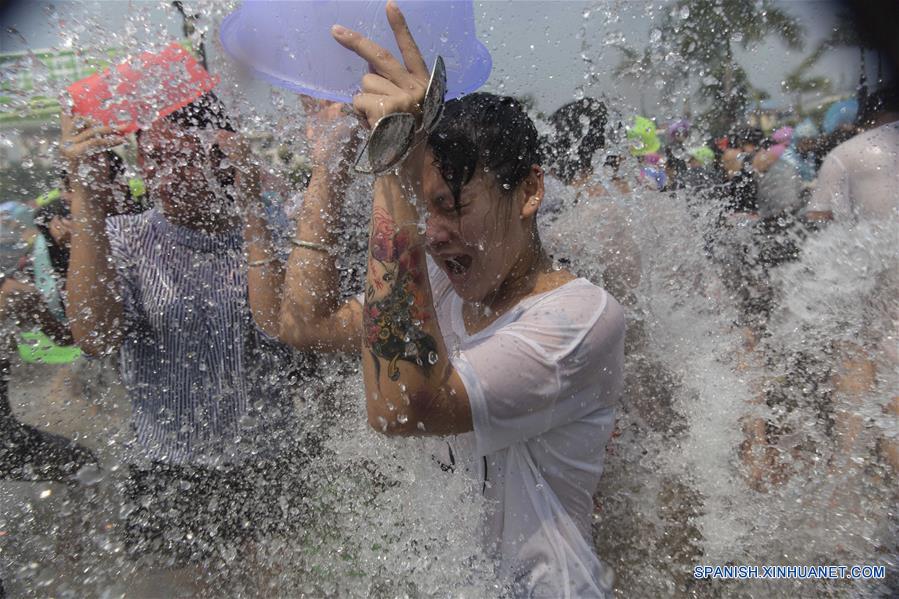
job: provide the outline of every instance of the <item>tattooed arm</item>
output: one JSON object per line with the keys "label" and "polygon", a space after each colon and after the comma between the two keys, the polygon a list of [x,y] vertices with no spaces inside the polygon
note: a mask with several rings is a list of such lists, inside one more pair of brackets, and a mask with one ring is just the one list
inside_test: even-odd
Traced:
{"label": "tattooed arm", "polygon": [[[390,174],[379,177],[375,183],[363,323],[363,362],[369,423],[378,431],[397,435],[456,434],[472,430],[472,416],[468,396],[460,377],[452,365],[437,322],[427,270],[423,239],[418,227],[420,217],[413,198],[421,198],[421,173],[429,152],[421,142],[403,164],[402,175]],[[371,72],[362,78],[362,92],[354,97],[354,109],[373,127],[382,116],[395,112],[419,115],[429,78],[429,71],[398,7],[391,0],[386,7],[387,16],[403,58],[403,65],[387,51],[363,36],[338,25],[331,30],[337,42],[369,62]]]}
{"label": "tattooed arm", "polygon": [[419,150],[407,162],[404,172],[410,178],[402,183],[397,175],[382,176],[375,184],[363,320],[363,362],[369,424],[377,430],[392,435],[435,435],[456,434],[472,430],[472,418],[467,394],[460,378],[453,367],[437,321],[427,270],[423,239],[418,226],[419,214],[407,196],[419,193],[418,175],[425,150]]}

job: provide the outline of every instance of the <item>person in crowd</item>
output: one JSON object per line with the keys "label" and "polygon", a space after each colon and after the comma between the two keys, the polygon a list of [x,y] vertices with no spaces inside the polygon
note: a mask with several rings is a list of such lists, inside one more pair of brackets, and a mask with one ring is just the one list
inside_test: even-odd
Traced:
{"label": "person in crowd", "polygon": [[[85,465],[97,461],[91,451],[67,438],[47,432],[18,420],[13,413],[9,398],[9,384],[11,360],[18,341],[18,334],[35,327],[57,344],[64,346],[73,343],[65,314],[63,290],[68,269],[71,226],[69,206],[71,195],[68,175],[64,170],[60,176],[62,190],[50,201],[36,210],[33,220],[38,232],[33,243],[27,266],[23,271],[4,278],[0,290],[0,322],[4,323],[2,352],[0,362],[0,474],[3,478],[73,482],[73,477]],[[109,174],[114,179],[119,173],[115,171]]]}
{"label": "person in crowd", "polygon": [[785,127],[775,131],[770,139],[755,154],[752,160],[752,168],[757,184],[757,206],[760,219],[772,221],[782,217],[791,218],[802,206],[802,185],[799,170],[793,162],[783,158],[788,146],[792,141],[792,128]]}
{"label": "person in crowd", "polygon": [[[589,183],[593,174],[593,159],[596,152],[605,147],[605,132],[608,111],[604,103],[594,98],[587,97],[568,103],[556,110],[548,119],[553,132],[543,140],[542,150],[546,158],[552,165],[552,174],[566,184],[583,188]],[[602,195],[606,191],[597,189],[591,195]]]}
{"label": "person in crowd", "polygon": [[686,119],[678,119],[670,123],[666,131],[665,161],[666,181],[666,190],[673,190],[679,189],[684,186],[684,178],[687,172],[688,155],[685,145],[690,135],[690,122]]}
{"label": "person in crowd", "polygon": [[721,161],[724,171],[724,177],[728,187],[726,195],[728,199],[727,209],[730,213],[743,215],[754,219],[758,211],[758,188],[757,181],[753,167],[753,160],[764,138],[764,133],[759,128],[743,128],[738,130],[731,137],[728,148],[723,151]]}
{"label": "person in crowd", "polygon": [[292,403],[285,380],[286,347],[277,342],[277,305],[272,299],[284,274],[277,256],[271,253],[270,233],[260,205],[259,174],[245,142],[233,129],[220,101],[210,92],[136,133],[138,166],[155,207],[139,214],[121,214],[119,192],[96,174],[106,171],[105,154],[96,152],[126,141],[115,129],[81,117],[62,116],[62,146],[72,184],[72,229],[66,311],[74,339],[88,356],[118,354],[122,378],[132,405],[132,426],[136,438],[130,455],[129,500],[135,507],[125,522],[128,547],[136,553],[160,551],[180,565],[210,557],[231,541],[238,547],[295,520],[271,517],[283,512],[277,498],[287,496],[294,510],[301,495],[290,472],[306,448],[291,437]]}
{"label": "person in crowd", "polygon": [[[450,441],[457,466],[466,465],[487,500],[485,542],[513,596],[539,597],[603,597],[611,594],[609,574],[592,548],[590,514],[623,385],[624,316],[621,306],[604,290],[555,267],[540,243],[536,220],[544,190],[537,131],[521,105],[511,98],[478,92],[447,103],[440,123],[418,143],[397,169],[376,176],[364,300],[339,301],[334,259],[328,252],[336,240],[335,214],[340,198],[324,173],[315,193],[307,193],[287,276],[281,323],[282,337],[299,349],[362,351],[368,421],[377,432],[393,436],[441,436]],[[418,115],[430,74],[398,8],[391,1],[385,9],[402,53],[402,63],[366,37],[337,25],[332,30],[336,40],[372,66],[352,104],[370,127],[387,113],[402,112]]]}
{"label": "person in crowd", "polygon": [[869,130],[840,145],[827,155],[818,174],[817,185],[810,201],[805,210],[805,218],[813,222],[835,220],[849,224],[863,220],[886,220],[895,218],[898,208],[896,190],[896,162],[899,143],[899,88],[888,88],[872,94],[866,105],[866,109],[861,118],[861,123]]}
{"label": "person in crowd", "polygon": [[707,146],[698,146],[688,150],[688,159],[686,163],[686,169],[683,175],[683,186],[689,188],[703,188],[713,184],[715,179],[713,169],[715,159],[715,155],[713,150]]}
{"label": "person in crowd", "polygon": [[614,154],[610,153],[606,155],[603,167],[603,171],[614,188],[617,193],[622,196],[629,195],[632,191],[631,187],[626,178],[622,175],[621,171],[622,165],[624,161],[624,157],[619,154]]}
{"label": "person in crowd", "polygon": [[807,118],[794,127],[791,142],[784,152],[782,158],[793,165],[797,170],[804,185],[815,180],[817,173],[817,142],[819,134],[818,128],[811,119]]}
{"label": "person in crowd", "polygon": [[[625,303],[632,299],[640,280],[640,254],[625,213],[611,196],[620,194],[620,185],[597,174],[605,175],[605,169],[593,163],[596,153],[605,148],[606,106],[592,97],[565,104],[550,116],[549,121],[554,129],[541,143],[544,165],[548,173],[576,191],[575,207],[571,207],[546,229],[544,234],[557,246],[561,243],[567,255],[578,256],[589,255],[600,263],[603,274],[603,287]],[[588,247],[582,247],[583,239],[578,240],[571,235],[569,225],[573,222],[581,224],[585,222],[595,223],[595,243]],[[546,219],[549,211],[541,204],[541,218]],[[611,192],[607,188],[608,183],[613,184]]]}
{"label": "person in crowd", "polygon": [[847,100],[837,101],[830,105],[823,118],[822,133],[818,141],[822,158],[827,155],[836,147],[855,136],[859,131],[859,110],[860,104],[858,98],[852,98]]}
{"label": "person in crowd", "polygon": [[[879,224],[888,226],[887,232],[894,232],[899,216],[899,87],[881,89],[869,97],[859,121],[867,130],[835,148],[826,158],[819,173],[817,185],[804,214],[805,220],[819,225],[832,221],[850,228],[863,224]],[[840,365],[834,386],[856,404],[875,387],[877,369],[871,353],[886,356],[893,369],[899,361],[896,355],[894,338],[881,332],[868,339],[867,347],[843,343],[838,350]],[[847,454],[861,432],[865,422],[855,409],[841,411],[836,421],[841,445]],[[893,439],[885,439],[883,452],[895,471],[899,471],[899,444]],[[892,415],[899,417],[899,398],[895,398],[888,408]],[[895,312],[889,316],[894,324],[898,316]]]}

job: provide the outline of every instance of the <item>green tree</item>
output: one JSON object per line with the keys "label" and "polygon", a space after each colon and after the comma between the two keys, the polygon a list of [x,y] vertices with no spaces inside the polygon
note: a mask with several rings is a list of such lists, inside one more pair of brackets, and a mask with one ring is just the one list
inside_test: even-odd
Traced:
{"label": "green tree", "polygon": [[642,81],[653,79],[664,101],[673,102],[679,91],[698,85],[697,97],[708,106],[700,118],[713,134],[723,133],[739,119],[752,98],[759,96],[759,91],[753,87],[745,70],[739,65],[734,56],[735,47],[747,49],[771,36],[777,36],[793,49],[802,49],[804,32],[797,20],[770,0],[679,0],[673,4],[650,34],[650,45],[641,52],[631,48],[619,46],[624,56],[615,73]]}
{"label": "green tree", "polygon": [[[796,102],[797,110],[801,111],[801,102],[802,94],[813,91],[830,91],[832,83],[827,76],[808,76],[809,72],[827,52],[837,48],[855,47],[859,49],[860,55],[860,67],[864,78],[865,64],[865,52],[873,48],[868,40],[861,38],[856,30],[852,15],[844,12],[838,14],[836,23],[827,37],[821,41],[809,55],[792,71],[785,78],[783,84],[784,91],[796,94]],[[878,81],[882,77],[880,65],[878,60]]]}

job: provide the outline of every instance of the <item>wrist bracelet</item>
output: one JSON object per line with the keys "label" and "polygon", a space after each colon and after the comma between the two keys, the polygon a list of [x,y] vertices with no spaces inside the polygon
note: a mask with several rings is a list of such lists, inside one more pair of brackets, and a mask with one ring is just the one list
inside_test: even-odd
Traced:
{"label": "wrist bracelet", "polygon": [[278,258],[273,256],[269,258],[258,260],[248,262],[248,267],[254,267],[267,265],[274,262],[278,260]]}
{"label": "wrist bracelet", "polygon": [[291,243],[295,246],[300,248],[304,248],[327,253],[330,254],[333,252],[333,248],[329,246],[323,244],[301,240],[297,238],[292,238]]}

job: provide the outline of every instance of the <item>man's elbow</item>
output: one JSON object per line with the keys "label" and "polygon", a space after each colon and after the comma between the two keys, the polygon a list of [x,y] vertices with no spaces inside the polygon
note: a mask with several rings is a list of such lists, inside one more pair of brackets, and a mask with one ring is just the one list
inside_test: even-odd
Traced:
{"label": "man's elbow", "polygon": [[290,316],[286,316],[282,315],[277,326],[272,329],[277,328],[275,336],[282,342],[290,346],[299,351],[310,351],[315,349],[316,343],[316,337],[314,334],[314,327],[309,323],[302,322]]}
{"label": "man's elbow", "polygon": [[280,324],[278,320],[274,318],[262,318],[255,316],[254,320],[258,329],[268,336],[282,341]]}

